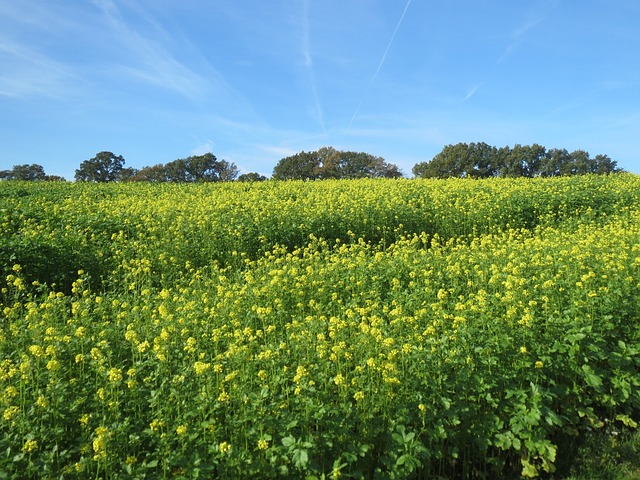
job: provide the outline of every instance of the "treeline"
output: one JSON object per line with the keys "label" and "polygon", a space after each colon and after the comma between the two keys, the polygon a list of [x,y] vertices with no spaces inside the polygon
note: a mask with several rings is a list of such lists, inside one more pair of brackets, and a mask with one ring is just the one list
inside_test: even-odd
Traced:
{"label": "treeline", "polygon": [[110,152],[103,151],[97,154],[94,158],[84,161],[75,172],[75,180],[80,181],[106,182],[111,181],[179,182],[200,182],[231,181],[237,178],[238,170],[235,164],[223,160],[219,160],[212,153],[175,160],[166,164],[158,164],[138,169],[124,167],[125,159],[121,156],[117,156]]}
{"label": "treeline", "polygon": [[303,151],[294,155],[281,159],[274,168],[272,178],[278,180],[305,179],[303,180],[358,178],[398,178],[403,176],[401,171],[396,165],[388,163],[382,158],[364,152],[338,151],[331,147],[323,147],[317,151],[307,152]]}
{"label": "treeline", "polygon": [[[547,149],[537,144],[524,146],[517,144],[513,147],[506,146],[500,148],[481,142],[477,143],[448,145],[430,161],[417,163],[411,171],[418,178],[547,177],[592,174],[603,174],[621,171],[616,162],[606,155],[597,155],[592,158],[586,150]],[[83,161],[75,173],[75,181],[102,182],[194,182],[259,181],[268,180],[265,176],[255,172],[238,175],[239,171],[234,163],[218,159],[211,153],[189,157],[138,169],[125,167],[125,158],[104,150],[91,159]],[[382,158],[364,152],[340,151],[330,147],[323,147],[316,151],[302,152],[281,159],[274,168],[271,178],[275,180],[311,180],[367,178],[399,178],[404,176],[398,167]],[[0,171],[0,180],[21,180],[25,181],[66,180],[62,177],[46,175],[41,165],[15,165],[12,170]]]}
{"label": "treeline", "polygon": [[577,150],[570,153],[565,149],[547,149],[543,146],[536,144],[524,146],[517,144],[512,148],[507,146],[500,148],[480,142],[478,143],[448,145],[430,161],[416,164],[412,170],[414,176],[422,178],[453,178],[526,177],[550,177],[589,174],[604,174],[618,171],[617,162],[605,155],[597,155],[592,158],[585,150]]}
{"label": "treeline", "polygon": [[16,165],[10,170],[6,170],[0,171],[0,180],[36,181],[65,181],[63,177],[52,175],[47,175],[43,167],[37,164],[24,164],[22,165]]}

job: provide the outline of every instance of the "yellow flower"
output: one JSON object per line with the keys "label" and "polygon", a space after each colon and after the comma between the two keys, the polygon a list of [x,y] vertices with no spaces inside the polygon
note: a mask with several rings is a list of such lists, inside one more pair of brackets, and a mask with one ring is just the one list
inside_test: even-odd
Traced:
{"label": "yellow flower", "polygon": [[262,439],[258,441],[258,449],[261,450],[267,450],[269,446],[269,442],[266,440]]}
{"label": "yellow flower", "polygon": [[122,380],[122,373],[120,369],[118,368],[112,368],[108,370],[107,376],[109,381],[111,382],[116,383]]}
{"label": "yellow flower", "polygon": [[520,353],[525,354],[527,353],[527,349],[526,346],[521,346],[520,349]]}
{"label": "yellow flower", "polygon": [[105,388],[99,388],[96,392],[97,397],[101,400],[104,400],[106,397],[106,391],[103,389]]}
{"label": "yellow flower", "polygon": [[164,422],[160,420],[156,419],[154,419],[150,424],[150,429],[153,431],[157,431],[163,427],[164,426]]}
{"label": "yellow flower", "polygon": [[542,369],[544,367],[544,363],[541,361],[536,361],[535,364],[535,368],[538,369]]}
{"label": "yellow flower", "polygon": [[176,428],[176,434],[179,436],[186,434],[188,429],[186,425],[181,425]]}
{"label": "yellow flower", "polygon": [[220,452],[224,454],[229,452],[230,451],[232,447],[229,443],[225,441],[226,442],[221,442],[218,446]]}
{"label": "yellow flower", "polygon": [[3,419],[6,421],[11,421],[20,411],[19,407],[15,406],[11,406],[6,409],[5,410],[3,414]]}
{"label": "yellow flower", "polygon": [[210,367],[210,363],[201,362],[197,360],[194,364],[194,368],[196,375],[201,375],[205,373]]}
{"label": "yellow flower", "polygon": [[60,363],[55,359],[53,359],[49,361],[46,366],[47,370],[54,371],[58,370],[60,367]]}
{"label": "yellow flower", "polygon": [[44,350],[41,346],[37,345],[31,345],[28,349],[31,354],[35,357],[42,357],[44,354]]}
{"label": "yellow flower", "polygon": [[35,440],[27,440],[24,444],[21,450],[25,453],[30,453],[34,451],[38,448],[38,442]]}
{"label": "yellow flower", "polygon": [[357,401],[361,401],[363,400],[365,396],[364,392],[361,391],[357,391],[353,396],[353,398]]}

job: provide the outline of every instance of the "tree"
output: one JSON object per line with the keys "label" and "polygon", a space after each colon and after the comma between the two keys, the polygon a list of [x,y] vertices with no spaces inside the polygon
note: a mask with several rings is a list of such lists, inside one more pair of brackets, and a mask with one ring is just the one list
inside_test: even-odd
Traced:
{"label": "tree", "polygon": [[454,145],[448,145],[430,161],[416,164],[412,170],[415,176],[426,178],[446,178],[453,177],[484,178],[497,176],[500,169],[498,161],[498,149],[483,142],[469,144],[461,143]]}
{"label": "tree", "polygon": [[241,174],[237,179],[238,181],[243,182],[251,182],[258,181],[256,182],[266,181],[267,177],[256,172],[249,172],[251,173]]}
{"label": "tree", "polygon": [[617,167],[617,161],[613,160],[606,155],[599,154],[594,157],[595,165],[595,169],[594,173],[601,174],[619,172],[623,170]]}
{"label": "tree", "polygon": [[166,182],[202,182],[233,181],[239,173],[236,165],[225,160],[219,160],[211,153],[207,153],[199,156],[192,156],[182,159],[178,159],[165,164],[159,164],[152,166],[144,167],[138,171],[134,171],[127,175],[126,179],[133,181]]}
{"label": "tree", "polygon": [[272,178],[277,180],[298,179],[322,179],[377,178],[381,177],[390,178],[400,178],[402,174],[396,165],[387,163],[384,159],[364,152],[339,151],[331,147],[322,147],[316,152],[301,152],[280,160],[274,169]]}
{"label": "tree", "polygon": [[0,171],[0,179],[24,181],[38,181],[47,180],[47,176],[43,167],[37,164],[25,164],[23,165],[14,165],[11,170]]}
{"label": "tree", "polygon": [[272,178],[276,180],[308,179],[313,180],[319,178],[319,172],[321,164],[319,158],[312,152],[307,152],[303,151],[294,155],[281,159],[274,168]]}
{"label": "tree", "polygon": [[100,182],[114,182],[120,180],[120,175],[124,167],[125,159],[121,156],[117,156],[110,152],[106,151],[102,151],[91,159],[83,161],[80,166],[75,172],[75,178],[77,181]]}
{"label": "tree", "polygon": [[508,147],[503,147],[503,150],[507,152],[499,172],[499,176],[504,177],[533,177],[539,169],[542,161],[546,158],[546,148],[540,145],[536,144],[524,146],[517,144],[511,149]]}
{"label": "tree", "polygon": [[543,159],[541,159],[540,165],[537,174],[543,177],[553,177],[563,175],[568,175],[573,174],[572,167],[572,157],[566,149],[561,149],[555,148],[549,150]]}
{"label": "tree", "polygon": [[564,149],[549,149],[537,144],[529,146],[515,145],[512,149],[507,146],[500,148],[492,147],[484,143],[479,143],[448,145],[430,161],[417,163],[411,170],[416,177],[431,178],[465,177],[469,178],[506,177],[551,177],[563,175],[600,174],[621,171],[616,166],[616,162],[605,155],[599,155],[591,159],[589,153],[583,150],[577,150],[571,153]]}
{"label": "tree", "polygon": [[218,180],[225,182],[234,181],[238,175],[238,169],[236,165],[223,159],[218,162]]}
{"label": "tree", "polygon": [[136,172],[136,174],[129,180],[134,181],[161,182],[168,182],[166,172],[165,165],[161,164],[155,164],[157,165],[144,167]]}
{"label": "tree", "polygon": [[225,160],[219,160],[211,153],[205,153],[204,155],[196,156],[191,156],[184,159],[179,159],[168,163],[165,167],[166,176],[168,181],[183,182],[204,182],[231,181],[236,178],[238,171],[236,165]]}

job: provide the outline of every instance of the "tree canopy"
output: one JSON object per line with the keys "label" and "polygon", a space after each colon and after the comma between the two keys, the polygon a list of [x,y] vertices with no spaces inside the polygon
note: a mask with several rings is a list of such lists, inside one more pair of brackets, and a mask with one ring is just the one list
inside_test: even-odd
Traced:
{"label": "tree canopy", "polygon": [[125,159],[121,155],[116,155],[111,152],[105,151],[101,151],[93,158],[83,161],[80,166],[75,172],[75,178],[77,181],[100,182],[109,182],[121,180],[121,174],[124,168]]}
{"label": "tree canopy", "polygon": [[65,181],[63,177],[52,175],[47,175],[43,167],[38,164],[25,164],[21,165],[14,165],[12,169],[0,171],[0,180],[32,181]]}
{"label": "tree canopy", "polygon": [[479,143],[448,145],[430,161],[416,164],[411,171],[416,177],[429,178],[447,178],[452,177],[475,178],[502,177],[546,177],[592,173],[601,174],[619,171],[617,163],[605,155],[598,155],[592,159],[585,150],[577,150],[570,153],[565,149],[547,149],[539,144],[524,146],[517,144],[512,148],[507,147],[498,148],[479,141]]}
{"label": "tree canopy", "polygon": [[129,180],[133,181],[168,182],[205,182],[232,181],[238,176],[238,170],[236,165],[225,160],[219,160],[211,153],[205,153],[204,155],[192,156],[182,159],[178,159],[163,165],[159,164],[152,166],[143,168],[136,172]]}
{"label": "tree canopy", "polygon": [[291,156],[281,159],[274,168],[272,178],[277,180],[300,179],[325,179],[334,178],[338,179],[355,178],[375,178],[379,177],[390,178],[398,178],[403,175],[396,165],[388,163],[382,158],[363,152],[341,151],[336,150],[332,147],[322,147],[318,151],[308,152],[303,151]]}
{"label": "tree canopy", "polygon": [[256,172],[248,172],[250,173],[241,174],[237,179],[238,181],[245,182],[257,182],[266,181],[267,177]]}

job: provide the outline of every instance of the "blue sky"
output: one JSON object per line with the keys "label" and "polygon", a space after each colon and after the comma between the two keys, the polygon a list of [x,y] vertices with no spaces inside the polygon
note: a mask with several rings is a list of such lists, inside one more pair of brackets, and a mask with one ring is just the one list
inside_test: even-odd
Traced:
{"label": "blue sky", "polygon": [[607,154],[625,169],[640,174],[640,2],[633,0],[450,0],[0,0],[0,170],[19,164],[39,163],[47,173],[72,179],[81,162],[106,149],[125,158],[126,166],[139,168],[210,151],[220,158],[236,164],[243,173],[255,171],[269,176],[280,158],[325,146],[371,153],[399,166],[408,177],[414,164],[432,159],[447,143],[482,142],[497,146],[540,143],[548,148],[586,149],[591,155]]}

